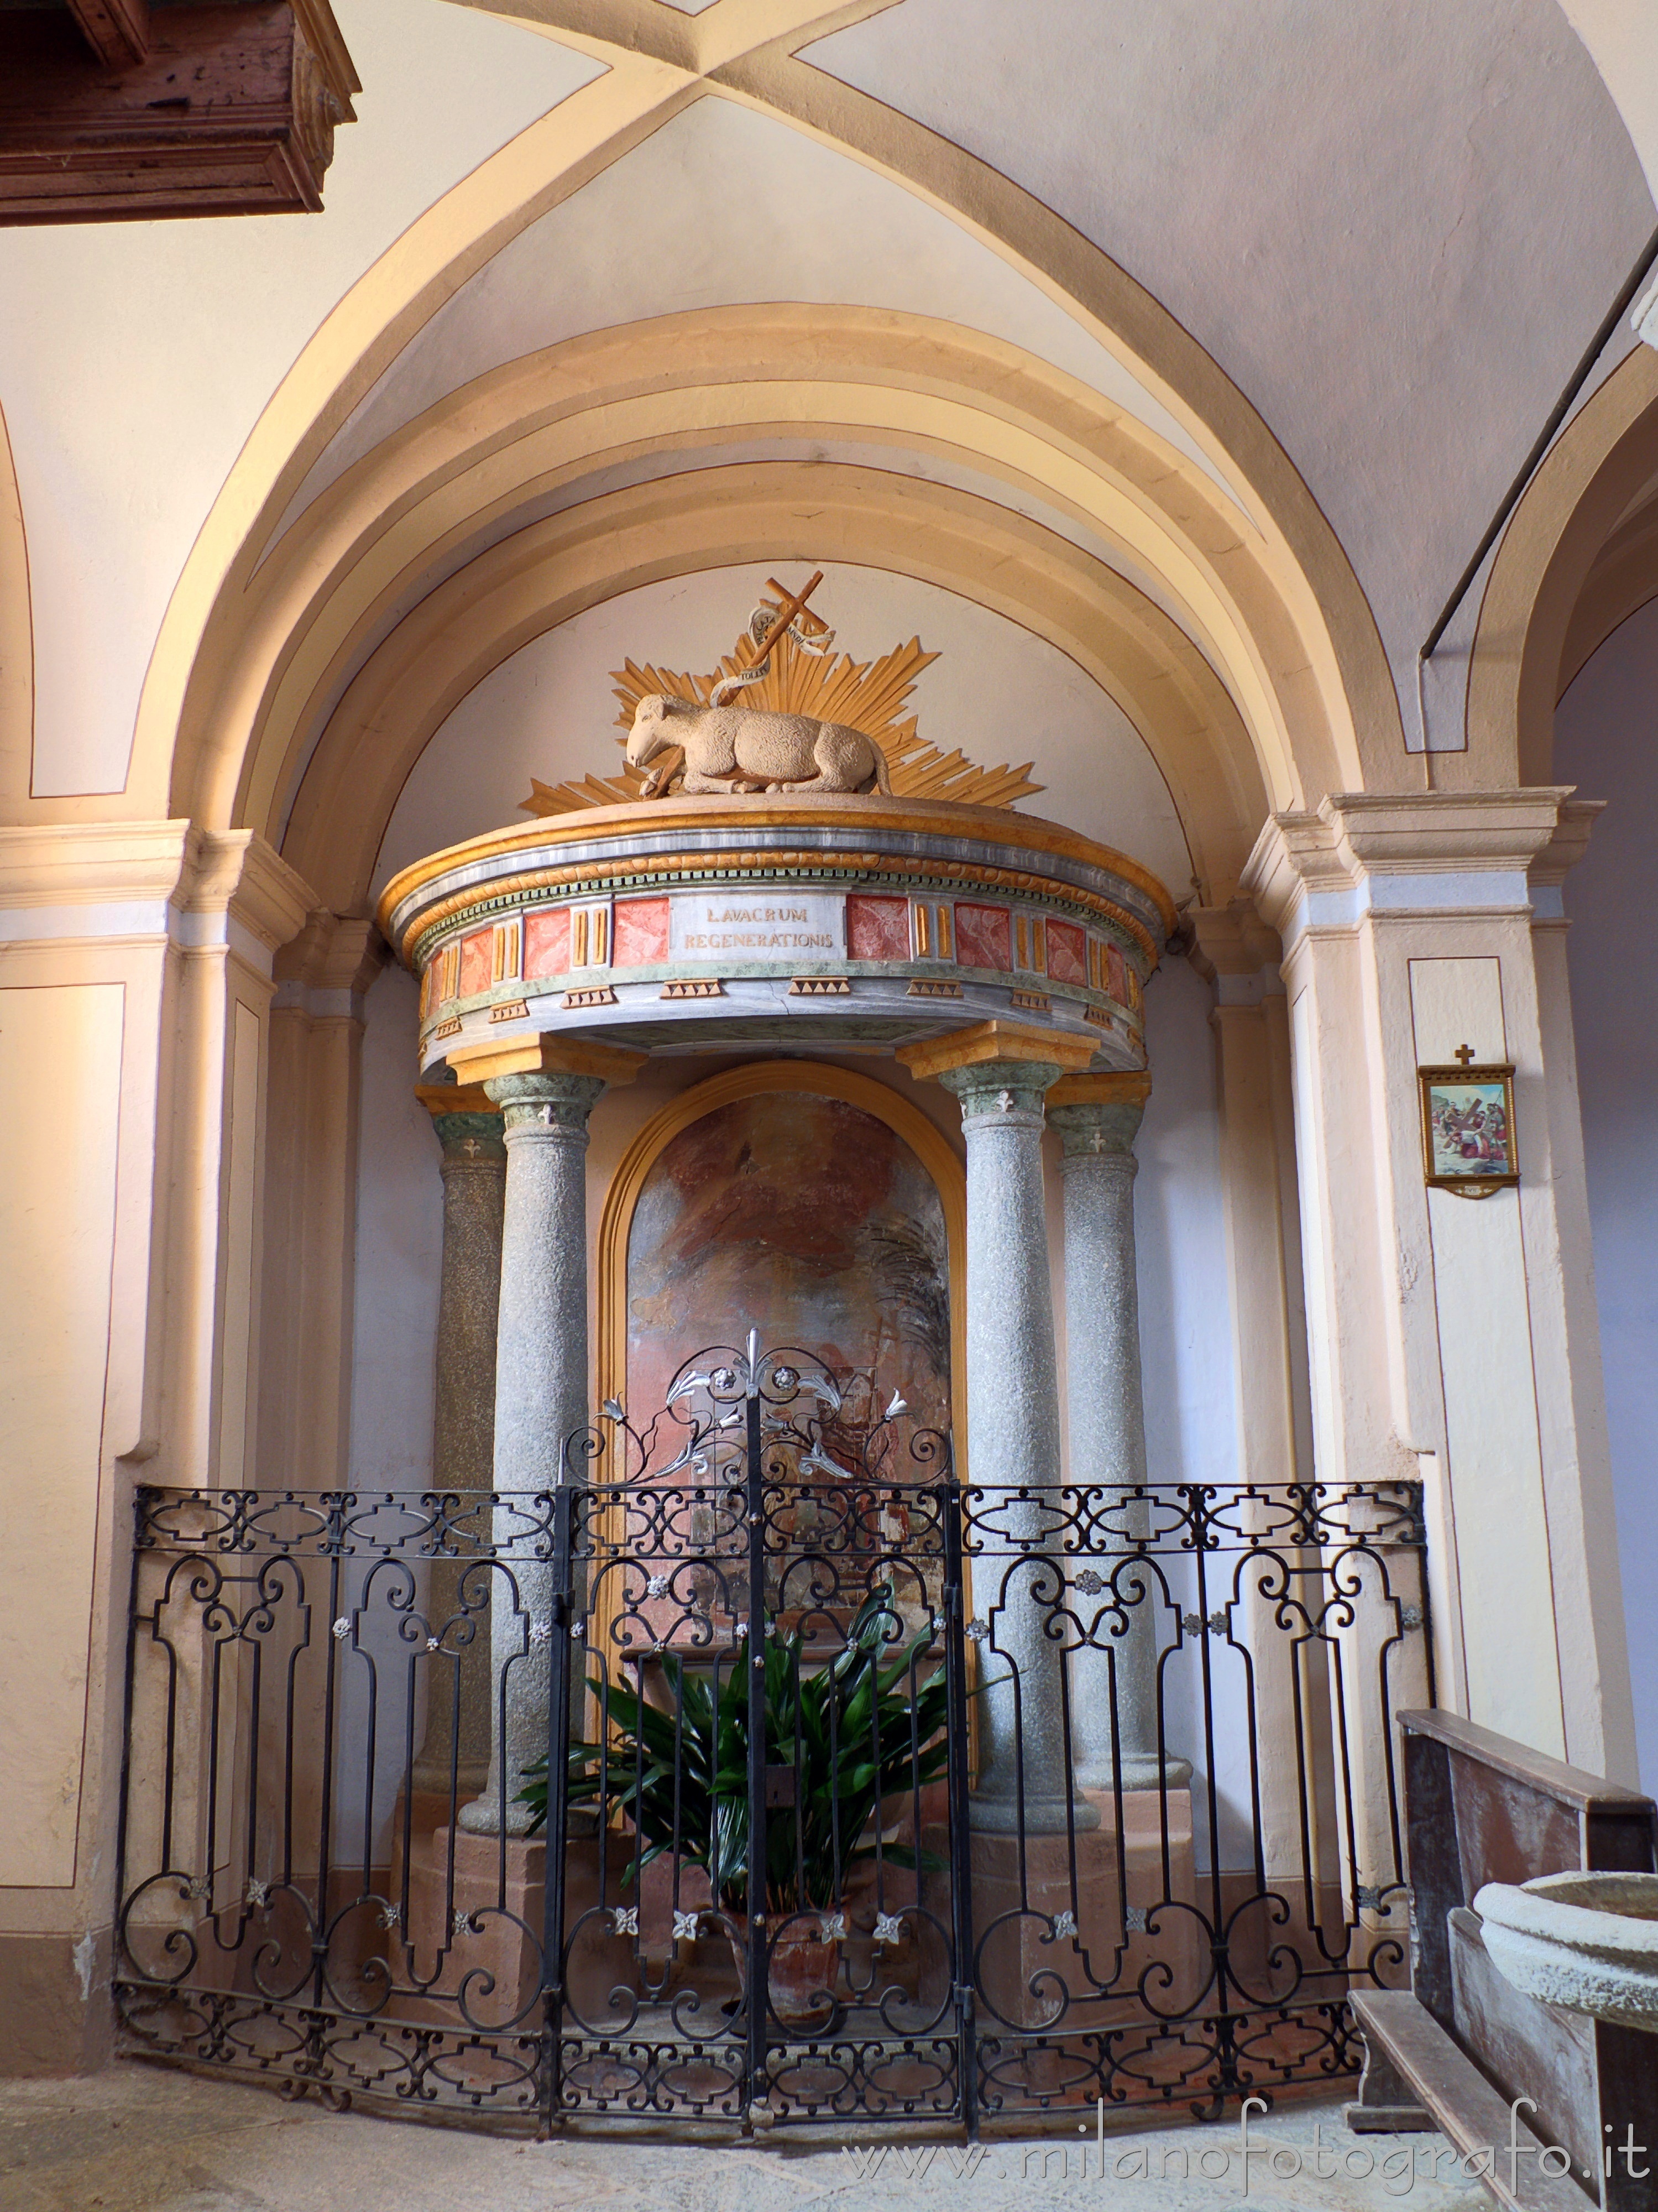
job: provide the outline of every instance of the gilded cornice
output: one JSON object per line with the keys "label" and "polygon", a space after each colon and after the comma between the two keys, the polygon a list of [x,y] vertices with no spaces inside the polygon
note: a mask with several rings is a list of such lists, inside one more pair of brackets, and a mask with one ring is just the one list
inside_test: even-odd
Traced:
{"label": "gilded cornice", "polygon": [[[1177,919],[1170,894],[1151,873],[1112,849],[1046,820],[944,802],[850,797],[797,800],[681,798],[594,809],[500,830],[426,857],[398,872],[383,891],[376,911],[380,927],[402,959],[410,961],[416,940],[459,913],[528,891],[570,889],[581,883],[720,871],[760,873],[792,870],[838,876],[860,870],[873,877],[993,884],[1005,890],[1073,902],[1125,931],[1154,965],[1162,948],[1138,916],[1099,892],[1040,873],[985,861],[943,859],[921,854],[738,845],[723,851],[627,852],[624,834],[634,830],[650,836],[718,825],[738,836],[745,830],[866,828],[920,836],[931,835],[1063,860],[1117,876],[1156,908],[1167,936]],[[613,835],[619,848],[564,868],[529,869],[473,883],[406,915],[399,930],[396,917],[426,888],[463,867],[473,872],[493,859],[562,844],[587,845]]]}

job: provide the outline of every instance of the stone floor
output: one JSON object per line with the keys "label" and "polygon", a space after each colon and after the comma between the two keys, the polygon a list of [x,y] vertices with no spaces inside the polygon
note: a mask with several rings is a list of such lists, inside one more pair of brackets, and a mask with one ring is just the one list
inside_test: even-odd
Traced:
{"label": "stone floor", "polygon": [[[540,2144],[329,2112],[264,2092],[133,2064],[84,2080],[0,2083],[0,2212],[550,2212],[550,2208],[603,2208],[603,2212],[1004,2212],[1017,2201],[1080,2206],[1107,2193],[1127,2212],[1229,2212],[1234,2207],[1376,2212],[1401,2201],[1422,2212],[1485,2212],[1491,2200],[1454,2172],[1452,2156],[1439,2136],[1356,2137],[1341,2127],[1339,2105],[1297,2106],[1255,2123],[1246,2199],[1236,2124],[1108,2132],[1103,2191],[1093,2134],[996,2139],[969,2153],[960,2142],[890,2142],[882,2152],[867,2128],[840,2138],[703,2145],[600,2136]],[[1432,2179],[1435,2152],[1443,2152],[1444,2179]],[[1183,2152],[1191,2178],[1179,2179]]]}

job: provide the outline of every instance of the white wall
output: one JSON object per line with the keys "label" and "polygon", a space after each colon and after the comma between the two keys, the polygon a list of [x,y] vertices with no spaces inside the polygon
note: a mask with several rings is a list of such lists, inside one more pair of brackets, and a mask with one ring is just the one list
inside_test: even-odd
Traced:
{"label": "white wall", "polygon": [[1185,961],[1168,961],[1157,970],[1145,994],[1146,1037],[1153,1085],[1137,1146],[1136,1222],[1148,1472],[1156,1482],[1239,1480],[1241,1462],[1220,1158],[1215,1042],[1209,1018],[1213,993]]}
{"label": "white wall", "polygon": [[[1210,1017],[1213,994],[1187,962],[1169,960],[1158,969],[1146,992],[1146,1037],[1153,1085],[1139,1139],[1135,1212],[1148,1474],[1156,1484],[1238,1480],[1242,1462],[1220,1159],[1217,1057]],[[1219,1637],[1212,1641],[1217,1753],[1214,1780],[1221,1819],[1221,1863],[1228,1869],[1248,1865],[1252,1828],[1246,1690],[1242,1659]],[[1198,1647],[1187,1638],[1187,1648],[1166,1671],[1169,1747],[1193,1762],[1195,1790],[1206,1779]],[[1187,1559],[1161,1560],[1175,1604],[1183,1611],[1198,1606],[1194,1567]],[[1210,1560],[1209,1609],[1229,1599],[1236,1555],[1224,1553]],[[1200,1870],[1208,1865],[1207,1838],[1196,1838]]]}
{"label": "white wall", "polygon": [[[1154,294],[1259,408],[1339,538],[1372,606],[1412,720],[1415,650],[1531,439],[1652,229],[1652,198],[1617,107],[1555,0],[1048,0],[1038,32],[1007,0],[904,0],[806,47],[803,58],[952,138],[1058,212]],[[1569,11],[1596,19],[1597,51],[1612,59],[1619,0]],[[1654,44],[1649,5],[1635,35],[1649,55]],[[1603,375],[1631,341],[1626,331],[1603,357]]]}
{"label": "white wall", "polygon": [[1588,798],[1609,799],[1585,858],[1566,881],[1569,954],[1620,1553],[1642,1776],[1648,1790],[1658,1784],[1658,1474],[1653,1451],[1658,1431],[1658,908],[1654,900],[1654,853],[1658,850],[1658,600],[1628,620],[1588,662],[1561,702],[1556,716],[1554,776]]}
{"label": "white wall", "polygon": [[321,456],[293,502],[296,511],[375,445],[451,390],[502,363],[580,334],[690,309],[774,301],[891,308],[960,324],[1017,344],[1103,393],[1230,488],[1173,415],[1066,311],[954,220],[849,156],[762,112],[711,98],[681,113],[525,231],[472,276],[404,348]]}

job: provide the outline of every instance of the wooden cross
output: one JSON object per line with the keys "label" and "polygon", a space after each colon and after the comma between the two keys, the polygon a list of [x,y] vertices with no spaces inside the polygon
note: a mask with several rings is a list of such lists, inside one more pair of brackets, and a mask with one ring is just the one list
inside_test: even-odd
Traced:
{"label": "wooden cross", "polygon": [[756,649],[752,665],[758,665],[768,657],[770,652],[786,635],[789,626],[806,607],[807,600],[823,580],[823,571],[816,571],[799,594],[787,593],[775,578],[768,579],[769,586],[783,594],[784,602],[767,635],[765,642]]}
{"label": "wooden cross", "polygon": [[1455,1051],[1453,1056],[1462,1068],[1466,1069],[1475,1058],[1474,1049],[1465,1042]]}
{"label": "wooden cross", "polygon": [[[790,593],[776,578],[768,578],[768,586],[779,592],[783,603],[762,643],[756,647],[751,631],[745,631],[738,639],[733,657],[740,662],[744,644],[753,648],[750,669],[762,667],[786,635],[790,624],[805,610],[808,599],[823,580],[823,571],[817,570],[799,593]],[[641,787],[640,795],[644,800],[665,797],[670,783],[684,764],[683,747],[673,746],[665,749]]]}

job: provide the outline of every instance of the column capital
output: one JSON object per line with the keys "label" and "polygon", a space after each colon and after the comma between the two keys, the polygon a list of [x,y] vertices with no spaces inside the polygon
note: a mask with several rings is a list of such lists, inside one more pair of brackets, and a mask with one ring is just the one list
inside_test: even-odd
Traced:
{"label": "column capital", "polygon": [[508,1073],[491,1079],[485,1087],[489,1097],[501,1110],[504,1127],[503,1142],[519,1131],[534,1128],[579,1132],[585,1140],[589,1115],[606,1085],[603,1077],[562,1072]]}
{"label": "column capital", "polygon": [[501,1163],[506,1159],[501,1112],[481,1085],[416,1085],[416,1097],[432,1116],[434,1129],[442,1149],[444,1168]]}
{"label": "column capital", "polygon": [[301,932],[276,953],[272,973],[277,987],[276,1007],[301,1011],[314,1020],[364,1018],[364,996],[389,957],[388,949],[373,921],[362,917],[338,916],[321,908],[312,911]]}
{"label": "column capital", "polygon": [[1264,997],[1283,994],[1283,948],[1277,930],[1263,921],[1252,901],[1237,897],[1224,906],[1187,908],[1185,917],[1193,939],[1189,959],[1195,971],[1215,990],[1218,1006],[1222,1009],[1257,1006]]}
{"label": "column capital", "polygon": [[1352,927],[1369,914],[1527,913],[1533,866],[1562,869],[1582,847],[1586,833],[1569,787],[1544,786],[1496,791],[1331,794],[1313,812],[1285,812],[1268,817],[1242,873],[1240,887],[1289,948],[1308,926]]}
{"label": "column capital", "polygon": [[179,913],[181,941],[192,945],[214,942],[211,922],[223,915],[247,932],[250,946],[258,946],[267,972],[277,950],[298,935],[319,902],[307,884],[260,836],[249,830],[216,832],[192,828],[187,836],[183,868],[172,902]]}
{"label": "column capital", "polygon": [[1086,1068],[1098,1050],[1094,1039],[993,1019],[899,1048],[895,1056],[917,1079],[944,1079],[950,1073],[986,1064],[1046,1066],[1055,1071],[1047,1078],[1049,1085],[1063,1073]]}
{"label": "column capital", "polygon": [[494,1104],[483,1084],[416,1085],[415,1096],[434,1118],[481,1114],[498,1115],[500,1109]]}
{"label": "column capital", "polygon": [[460,1085],[489,1085],[498,1080],[518,1076],[568,1076],[596,1079],[601,1085],[631,1082],[650,1056],[647,1054],[543,1030],[527,1037],[458,1045],[446,1057]]}
{"label": "column capital", "polygon": [[985,1122],[1007,1127],[1042,1129],[1047,1094],[1063,1071],[1053,1062],[993,1060],[950,1067],[941,1071],[938,1080],[957,1097],[965,1127]]}
{"label": "column capital", "polygon": [[1066,1158],[1119,1156],[1133,1160],[1133,1148],[1152,1084],[1148,1073],[1066,1075],[1048,1094],[1048,1120],[1061,1136]]}

